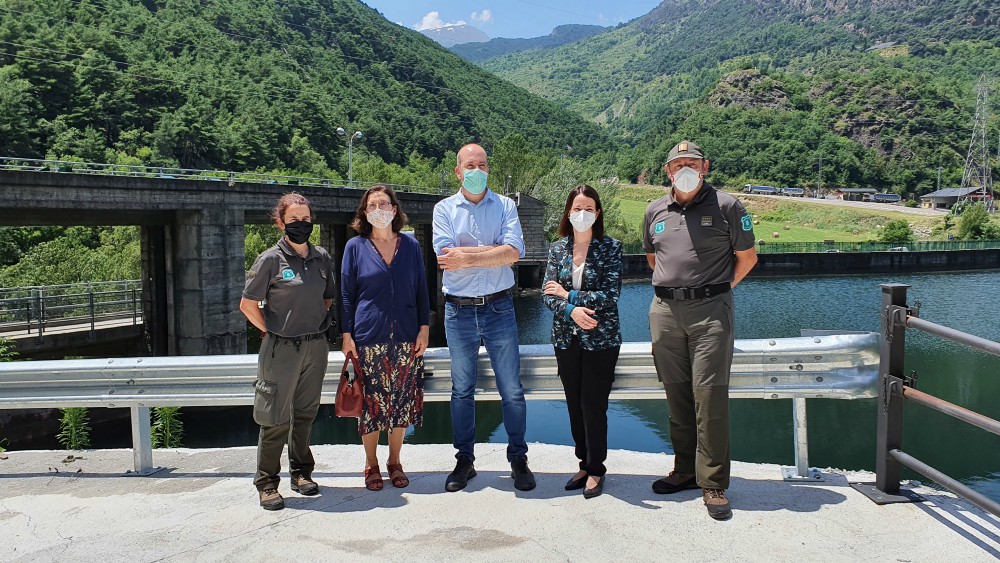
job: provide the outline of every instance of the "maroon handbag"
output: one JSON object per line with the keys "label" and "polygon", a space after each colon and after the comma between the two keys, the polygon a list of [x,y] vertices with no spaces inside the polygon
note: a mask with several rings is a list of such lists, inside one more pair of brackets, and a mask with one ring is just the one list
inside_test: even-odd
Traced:
{"label": "maroon handbag", "polygon": [[[349,353],[345,358],[335,399],[335,414],[339,417],[351,417],[360,418],[362,413],[363,387],[361,375],[362,371],[358,359],[353,353]],[[354,367],[354,374],[352,378],[347,368],[350,362]]]}

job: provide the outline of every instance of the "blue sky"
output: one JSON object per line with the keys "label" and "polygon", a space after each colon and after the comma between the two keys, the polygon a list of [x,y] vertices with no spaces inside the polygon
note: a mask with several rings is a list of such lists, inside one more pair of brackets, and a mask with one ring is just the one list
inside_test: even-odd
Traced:
{"label": "blue sky", "polygon": [[555,26],[571,23],[610,26],[629,21],[647,13],[659,4],[660,0],[617,0],[613,2],[590,0],[361,0],[366,4],[382,13],[387,19],[413,29],[431,28],[461,22],[471,25],[481,30],[491,37],[537,37],[549,34]]}

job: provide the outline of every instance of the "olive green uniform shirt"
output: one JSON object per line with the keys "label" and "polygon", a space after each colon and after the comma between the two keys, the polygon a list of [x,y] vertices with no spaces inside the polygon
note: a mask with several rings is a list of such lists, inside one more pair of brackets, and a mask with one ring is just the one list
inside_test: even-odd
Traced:
{"label": "olive green uniform shirt", "polygon": [[246,274],[246,282],[242,297],[263,303],[262,311],[267,332],[286,337],[306,336],[326,331],[332,319],[323,303],[323,299],[336,299],[337,293],[332,259],[326,249],[308,244],[309,252],[305,258],[300,257],[282,236],[277,244],[261,253]]}
{"label": "olive green uniform shirt", "polygon": [[687,287],[692,288],[734,281],[735,252],[753,248],[755,243],[752,220],[744,206],[730,194],[717,190],[705,182],[693,201],[684,206],[675,201],[672,191],[649,205],[645,212],[643,226],[643,248],[646,253],[655,253],[656,261],[652,281],[653,285],[672,288]]}

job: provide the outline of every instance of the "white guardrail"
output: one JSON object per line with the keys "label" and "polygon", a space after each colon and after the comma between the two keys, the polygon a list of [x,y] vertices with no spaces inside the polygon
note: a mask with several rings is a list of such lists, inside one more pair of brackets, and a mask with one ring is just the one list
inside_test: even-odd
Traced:
{"label": "white guardrail", "polygon": [[[153,472],[149,407],[157,406],[253,405],[257,355],[221,355],[6,362],[0,364],[0,409],[79,407],[131,408],[135,473],[146,474]],[[820,480],[819,471],[808,467],[805,398],[856,399],[878,397],[878,333],[839,334],[816,332],[793,338],[737,340],[731,374],[730,398],[793,399],[796,467],[783,469],[786,479]],[[662,399],[665,395],[653,365],[650,342],[622,344],[611,395],[612,399]],[[551,345],[521,345],[521,378],[527,399],[559,400],[564,397]],[[451,397],[450,362],[448,348],[430,348],[425,355],[425,401],[447,401]],[[478,400],[499,400],[499,395],[486,350],[480,349],[478,382],[476,396]],[[333,404],[344,358],[339,351],[330,353],[328,369],[322,392],[322,403]]]}

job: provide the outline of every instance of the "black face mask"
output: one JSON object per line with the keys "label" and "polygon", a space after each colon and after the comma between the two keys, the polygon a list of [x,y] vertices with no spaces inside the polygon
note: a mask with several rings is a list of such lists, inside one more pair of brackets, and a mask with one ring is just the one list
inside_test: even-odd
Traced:
{"label": "black face mask", "polygon": [[289,240],[293,243],[298,244],[302,244],[307,242],[313,230],[313,223],[306,221],[295,221],[285,224],[285,232]]}

